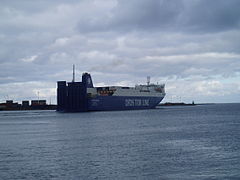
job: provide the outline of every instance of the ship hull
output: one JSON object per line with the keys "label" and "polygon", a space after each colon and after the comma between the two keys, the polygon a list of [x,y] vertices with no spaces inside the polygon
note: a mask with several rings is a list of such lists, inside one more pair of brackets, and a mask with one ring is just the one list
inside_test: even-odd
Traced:
{"label": "ship hull", "polygon": [[89,99],[88,104],[88,111],[105,111],[124,110],[129,110],[148,109],[152,109],[154,108],[162,101],[163,97],[149,97],[145,96],[141,97],[137,96],[98,96],[99,97],[91,98]]}

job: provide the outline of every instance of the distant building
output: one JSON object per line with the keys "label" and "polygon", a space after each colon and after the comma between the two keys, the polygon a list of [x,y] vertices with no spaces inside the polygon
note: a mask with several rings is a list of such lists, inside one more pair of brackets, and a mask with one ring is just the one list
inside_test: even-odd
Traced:
{"label": "distant building", "polygon": [[46,105],[46,100],[31,100],[31,106],[45,105]]}
{"label": "distant building", "polygon": [[0,104],[0,108],[1,110],[4,109],[10,110],[14,109],[19,110],[21,107],[21,105],[16,102],[15,104],[13,101],[14,100],[7,100],[5,101],[7,102],[3,103]]}
{"label": "distant building", "polygon": [[12,105],[13,104],[13,100],[6,100],[6,104],[8,105]]}
{"label": "distant building", "polygon": [[22,107],[29,107],[30,103],[29,105],[29,101],[22,101]]}
{"label": "distant building", "polygon": [[22,104],[19,104],[12,101],[14,100],[7,100],[6,102],[2,103],[0,103],[0,111],[3,110],[7,110],[5,111],[12,110],[56,110],[56,105],[47,105],[46,100],[32,100],[30,106],[30,101],[26,100],[22,101]]}

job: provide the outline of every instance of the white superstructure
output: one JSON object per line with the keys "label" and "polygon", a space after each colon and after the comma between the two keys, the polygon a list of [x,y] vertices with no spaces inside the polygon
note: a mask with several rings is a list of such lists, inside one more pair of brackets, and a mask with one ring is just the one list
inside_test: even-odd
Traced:
{"label": "white superstructure", "polygon": [[134,87],[129,87],[115,86],[101,87],[89,88],[87,89],[87,93],[88,93],[94,96],[94,95],[105,96],[135,96],[144,97],[164,97],[165,95],[165,85],[163,84],[157,85],[159,84],[150,84],[148,85],[137,85]]}

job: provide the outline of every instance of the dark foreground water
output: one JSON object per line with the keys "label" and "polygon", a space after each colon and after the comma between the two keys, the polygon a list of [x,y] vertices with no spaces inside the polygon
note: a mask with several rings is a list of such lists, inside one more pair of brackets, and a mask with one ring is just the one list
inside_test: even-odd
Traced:
{"label": "dark foreground water", "polygon": [[0,112],[0,179],[118,179],[236,179],[240,179],[240,104],[218,104],[216,105],[204,105],[184,107],[163,107],[153,110],[102,112],[64,114],[51,111],[42,111]]}

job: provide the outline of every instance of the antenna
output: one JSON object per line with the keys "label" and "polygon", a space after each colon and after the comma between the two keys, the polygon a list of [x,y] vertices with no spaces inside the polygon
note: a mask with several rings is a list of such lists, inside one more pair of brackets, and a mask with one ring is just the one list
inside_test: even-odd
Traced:
{"label": "antenna", "polygon": [[75,65],[73,63],[73,77],[72,82],[75,82]]}
{"label": "antenna", "polygon": [[150,76],[147,76],[147,84],[149,87],[150,81]]}

